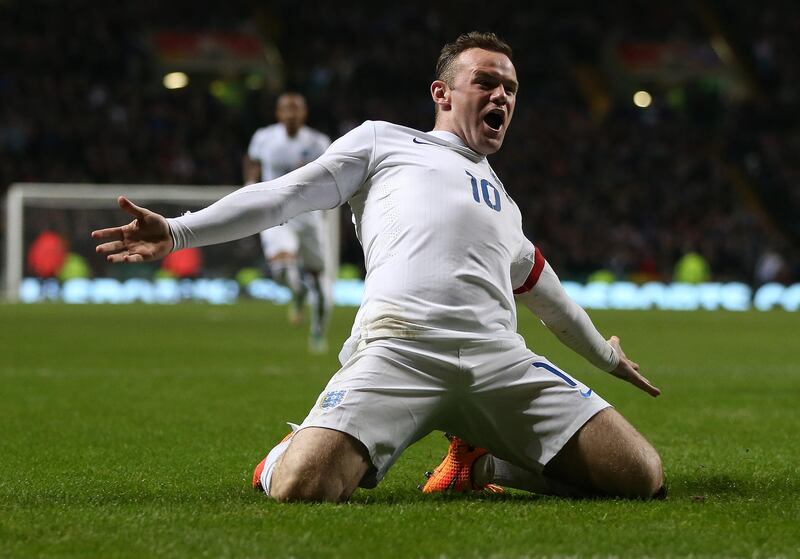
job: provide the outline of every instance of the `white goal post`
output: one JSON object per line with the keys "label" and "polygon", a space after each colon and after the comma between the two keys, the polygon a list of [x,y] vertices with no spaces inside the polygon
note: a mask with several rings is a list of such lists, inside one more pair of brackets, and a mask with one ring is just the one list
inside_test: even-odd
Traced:
{"label": "white goal post", "polygon": [[[28,207],[69,210],[92,209],[117,209],[117,198],[121,195],[128,197],[138,205],[147,206],[154,203],[186,204],[205,206],[241,187],[239,186],[222,185],[216,186],[177,185],[42,183],[14,183],[9,188],[5,202],[6,224],[4,286],[5,299],[11,302],[19,301],[19,292],[24,272],[24,209]],[[338,273],[340,247],[339,208],[326,212],[325,231],[327,250],[325,256],[326,271],[332,284]],[[120,223],[126,218],[120,210]],[[113,224],[98,224],[99,228]],[[86,231],[87,238],[91,231]]]}

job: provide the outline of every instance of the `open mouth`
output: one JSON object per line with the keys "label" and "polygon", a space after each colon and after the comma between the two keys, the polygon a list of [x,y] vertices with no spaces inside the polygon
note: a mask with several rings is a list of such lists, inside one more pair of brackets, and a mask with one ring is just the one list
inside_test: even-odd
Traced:
{"label": "open mouth", "polygon": [[486,114],[484,118],[484,122],[493,130],[498,131],[502,126],[504,122],[505,118],[505,113],[500,109],[494,109]]}

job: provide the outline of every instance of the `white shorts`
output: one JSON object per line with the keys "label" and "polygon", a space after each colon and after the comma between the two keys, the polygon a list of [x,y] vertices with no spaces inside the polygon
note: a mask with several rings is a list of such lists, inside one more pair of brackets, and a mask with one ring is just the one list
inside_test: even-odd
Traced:
{"label": "white shorts", "polygon": [[260,233],[262,245],[266,259],[271,260],[278,254],[283,252],[297,255],[302,266],[308,270],[318,272],[324,269],[324,258],[323,213],[315,211],[299,215],[291,219],[284,224],[265,230]]}
{"label": "white shorts", "polygon": [[323,427],[348,433],[366,446],[374,467],[361,482],[362,487],[374,487],[406,448],[432,431],[439,430],[456,434],[471,444],[488,449],[492,455],[524,468],[539,472],[583,424],[609,404],[587,387],[562,371],[546,359],[529,351],[521,339],[503,339],[464,341],[382,339],[363,344],[331,379],[300,427]]}

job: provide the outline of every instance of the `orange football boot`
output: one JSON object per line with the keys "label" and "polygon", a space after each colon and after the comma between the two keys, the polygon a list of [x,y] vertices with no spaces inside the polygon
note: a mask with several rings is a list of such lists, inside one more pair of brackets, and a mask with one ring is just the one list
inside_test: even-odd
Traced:
{"label": "orange football boot", "polygon": [[449,492],[464,493],[474,491],[486,491],[492,493],[504,493],[503,488],[494,484],[487,484],[483,486],[476,485],[472,478],[472,468],[475,461],[489,451],[470,445],[453,434],[444,434],[450,441],[447,453],[440,465],[431,472],[426,472],[427,481],[421,489],[423,493],[434,493]]}

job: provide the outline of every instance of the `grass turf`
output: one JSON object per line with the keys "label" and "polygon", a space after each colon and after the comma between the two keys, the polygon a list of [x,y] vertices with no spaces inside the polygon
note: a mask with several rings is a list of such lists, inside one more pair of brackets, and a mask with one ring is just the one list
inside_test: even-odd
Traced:
{"label": "grass turf", "polygon": [[[0,557],[150,556],[267,557],[454,557],[635,556],[756,557],[800,555],[797,398],[800,393],[800,315],[783,313],[594,312],[593,318],[603,332],[619,334],[628,353],[665,394],[655,400],[581,362],[565,350],[524,310],[520,325],[530,344],[607,398],[649,438],[662,454],[670,492],[666,502],[574,501],[511,492],[504,496],[423,496],[415,490],[425,470],[438,463],[446,444],[440,434],[433,434],[408,450],[377,490],[357,492],[347,505],[278,505],[249,489],[252,468],[286,431],[285,420],[300,421],[336,366],[335,352],[320,358],[306,354],[305,331],[287,328],[284,308],[250,302],[231,306],[0,306]],[[344,339],[354,310],[338,310],[332,328],[334,341]]]}

